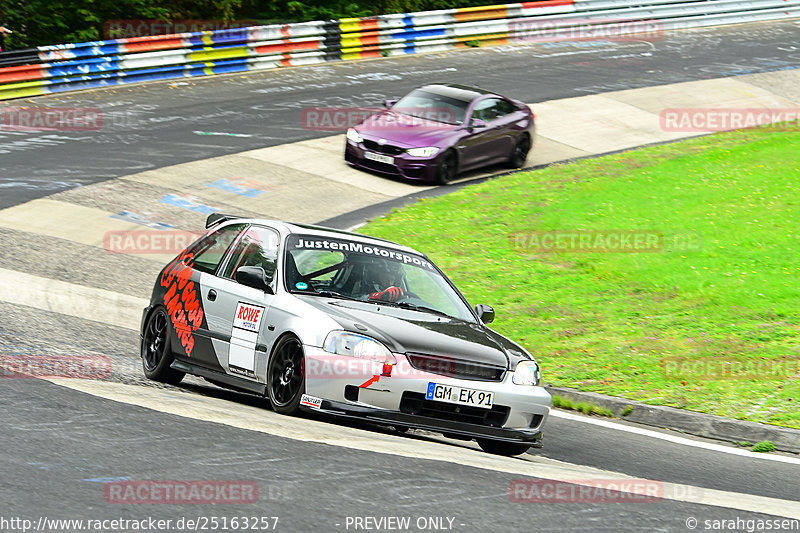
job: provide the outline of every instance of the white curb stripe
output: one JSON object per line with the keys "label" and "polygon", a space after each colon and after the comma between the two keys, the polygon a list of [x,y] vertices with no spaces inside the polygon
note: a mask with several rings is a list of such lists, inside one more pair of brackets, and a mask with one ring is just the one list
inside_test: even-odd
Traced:
{"label": "white curb stripe", "polygon": [[704,442],[637,427],[620,424],[610,421],[596,419],[556,410],[550,411],[550,416],[567,420],[589,424],[606,428],[635,434],[683,445],[689,446],[755,459],[767,460],[800,465],[800,458],[752,452],[741,448],[732,448],[717,444]]}

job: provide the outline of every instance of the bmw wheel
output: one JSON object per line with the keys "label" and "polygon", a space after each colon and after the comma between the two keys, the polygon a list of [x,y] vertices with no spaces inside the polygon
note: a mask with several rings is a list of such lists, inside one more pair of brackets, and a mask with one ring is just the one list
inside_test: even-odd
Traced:
{"label": "bmw wheel", "polygon": [[511,153],[508,160],[508,165],[512,168],[522,168],[526,162],[528,153],[531,148],[531,141],[530,137],[527,133],[523,133],[517,140]]}
{"label": "bmw wheel", "polygon": [[173,357],[170,347],[170,327],[169,320],[165,311],[160,308],[151,313],[143,331],[141,347],[141,352],[144,374],[149,379],[174,385],[179,383],[186,374],[171,368]]}
{"label": "bmw wheel", "polygon": [[452,150],[448,150],[443,156],[436,173],[436,182],[440,184],[445,184],[451,181],[456,177],[457,171],[457,160],[455,154]]}
{"label": "bmw wheel", "polygon": [[299,340],[293,336],[286,336],[279,341],[270,360],[267,373],[269,399],[274,411],[281,414],[293,415],[298,412],[301,398],[305,391],[305,360],[302,346]]}

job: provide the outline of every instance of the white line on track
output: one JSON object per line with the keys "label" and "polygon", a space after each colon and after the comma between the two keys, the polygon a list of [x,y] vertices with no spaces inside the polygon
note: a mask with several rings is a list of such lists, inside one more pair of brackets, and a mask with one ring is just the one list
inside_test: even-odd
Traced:
{"label": "white line on track", "polygon": [[138,330],[142,312],[148,300],[106,290],[40,277],[17,271],[0,268],[0,300],[12,304],[26,306],[124,328]]}
{"label": "white line on track", "polygon": [[763,454],[737,448],[728,447],[718,444],[705,442],[637,427],[625,425],[609,421],[595,419],[561,411],[551,410],[550,416],[567,420],[589,424],[610,429],[626,432],[688,446],[745,457],[752,459],[768,460],[800,465],[800,458],[777,455]]}

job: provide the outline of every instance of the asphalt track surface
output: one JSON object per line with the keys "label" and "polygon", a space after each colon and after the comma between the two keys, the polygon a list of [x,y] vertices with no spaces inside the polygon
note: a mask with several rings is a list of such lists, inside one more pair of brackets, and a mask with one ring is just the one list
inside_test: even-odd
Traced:
{"label": "asphalt track surface", "polygon": [[[266,434],[111,401],[38,380],[4,378],[0,384],[1,518],[172,518],[206,516],[279,516],[278,531],[346,531],[347,516],[453,517],[452,531],[688,531],[686,519],[713,519],[770,519],[752,512],[665,499],[654,503],[522,503],[509,501],[508,486],[521,475],[459,464],[371,452]],[[530,102],[623,89],[800,66],[800,25],[793,22],[720,28],[668,34],[656,43],[586,43],[473,50],[146,85],[35,99],[13,105],[70,105],[119,110],[117,124],[98,133],[23,134],[0,131],[0,209],[61,190],[151,168],[330,134],[302,128],[301,110],[308,107],[369,106],[431,80],[477,83]],[[640,478],[784,500],[787,512],[800,513],[799,464],[732,455],[552,416],[546,429],[545,448],[530,453],[553,464],[578,465]],[[112,381],[155,388],[142,379],[136,352],[136,332],[0,302],[0,354],[104,353],[114,362]],[[122,479],[181,479],[254,480],[260,485],[259,503],[237,506],[108,504],[103,497],[103,482]],[[231,410],[263,403],[253,396],[224,391],[190,378],[183,386],[163,390],[227,401]],[[398,443],[443,441],[456,456],[467,451],[465,445],[422,433],[394,437]],[[383,437],[387,430],[325,421],[330,435],[350,428]],[[18,268],[33,272],[69,266],[37,264],[34,257],[13,259]],[[264,416],[275,416],[264,406]]]}

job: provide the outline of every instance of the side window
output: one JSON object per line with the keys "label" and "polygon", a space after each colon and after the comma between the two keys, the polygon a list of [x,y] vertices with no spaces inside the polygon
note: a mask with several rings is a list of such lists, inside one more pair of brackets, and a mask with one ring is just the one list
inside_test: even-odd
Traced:
{"label": "side window", "polygon": [[244,224],[234,224],[222,228],[215,232],[208,235],[192,247],[190,251],[194,254],[192,261],[192,267],[197,270],[203,272],[213,274],[216,270],[227,249],[236,237],[246,225]]}
{"label": "side window", "polygon": [[496,100],[494,108],[496,118],[500,118],[510,114],[516,111],[516,107],[512,103],[505,100]]}
{"label": "side window", "polygon": [[516,107],[506,100],[494,98],[489,98],[479,102],[474,109],[473,113],[473,117],[489,122],[498,118],[501,118],[515,111]]}
{"label": "side window", "polygon": [[494,99],[485,99],[478,102],[473,109],[472,118],[479,119],[487,122],[494,118],[492,110],[493,105],[495,101]]}
{"label": "side window", "polygon": [[273,278],[276,268],[279,238],[278,233],[271,229],[259,226],[252,226],[244,232],[241,238],[236,244],[227,263],[220,275],[225,278],[234,279],[234,275],[237,269],[244,266],[259,266],[264,269],[269,280]]}

